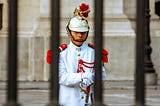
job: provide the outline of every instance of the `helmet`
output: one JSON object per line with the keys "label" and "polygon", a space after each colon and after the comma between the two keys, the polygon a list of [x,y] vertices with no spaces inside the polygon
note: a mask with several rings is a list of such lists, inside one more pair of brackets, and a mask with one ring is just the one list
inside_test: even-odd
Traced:
{"label": "helmet", "polygon": [[69,22],[67,26],[67,30],[70,30],[78,32],[88,32],[89,30],[89,28],[88,21],[84,18],[77,16],[73,17],[72,17]]}

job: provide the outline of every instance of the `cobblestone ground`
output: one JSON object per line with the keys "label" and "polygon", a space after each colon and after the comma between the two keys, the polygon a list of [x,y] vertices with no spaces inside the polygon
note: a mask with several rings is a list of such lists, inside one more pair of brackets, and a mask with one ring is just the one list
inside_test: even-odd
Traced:
{"label": "cobblestone ground", "polygon": [[[126,90],[114,89],[115,90],[108,89],[110,90],[105,90],[103,94],[104,100],[104,104],[106,104],[108,106],[133,106],[134,104],[134,93],[133,89]],[[21,105],[22,106],[46,106],[47,103],[48,105],[48,101],[49,91],[47,90],[41,90],[37,89],[39,90],[20,90],[19,93],[18,100]],[[146,90],[146,102],[147,106],[160,106],[160,90],[152,89],[148,89],[150,90]],[[0,105],[3,106],[5,103],[6,97],[5,93],[6,94],[5,90],[0,90]]]}
{"label": "cobblestone ground", "polygon": [[[104,94],[104,103],[108,105],[106,106],[133,106],[135,101],[135,97],[134,90],[106,90]],[[146,99],[146,105],[149,106],[160,106],[160,90],[146,90],[146,96],[145,101]]]}

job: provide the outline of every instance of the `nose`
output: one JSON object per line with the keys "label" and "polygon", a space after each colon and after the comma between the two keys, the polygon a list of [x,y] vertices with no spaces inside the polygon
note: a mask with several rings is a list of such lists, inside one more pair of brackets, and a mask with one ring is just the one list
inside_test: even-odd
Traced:
{"label": "nose", "polygon": [[83,35],[83,33],[79,32],[76,34],[80,37],[84,36]]}

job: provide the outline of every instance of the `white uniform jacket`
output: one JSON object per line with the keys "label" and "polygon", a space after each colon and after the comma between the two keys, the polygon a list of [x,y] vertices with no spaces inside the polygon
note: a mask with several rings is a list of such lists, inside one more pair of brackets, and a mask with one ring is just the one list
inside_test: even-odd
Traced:
{"label": "white uniform jacket", "polygon": [[[85,100],[86,99],[82,97],[85,95],[84,93],[80,91],[80,87],[79,86],[81,81],[82,81],[81,77],[81,73],[77,73],[78,64],[78,60],[79,58],[86,62],[94,62],[94,49],[85,44],[84,44],[80,47],[75,46],[71,41],[70,43],[66,49],[60,52],[59,69],[59,80],[60,86],[59,97],[59,101],[60,105],[65,106],[84,106]],[[84,71],[87,72],[93,72],[94,69],[92,68],[83,67]],[[105,79],[106,75],[106,73],[104,67],[102,69],[102,78]],[[91,97],[89,97],[89,102],[91,105]],[[93,88],[90,92],[90,94],[93,93]]]}

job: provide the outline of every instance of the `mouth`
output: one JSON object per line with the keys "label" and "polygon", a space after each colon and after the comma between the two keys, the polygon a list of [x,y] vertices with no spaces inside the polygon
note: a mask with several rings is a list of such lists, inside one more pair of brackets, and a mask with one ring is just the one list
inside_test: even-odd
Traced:
{"label": "mouth", "polygon": [[75,39],[75,41],[80,42],[84,42],[86,40],[80,39]]}

